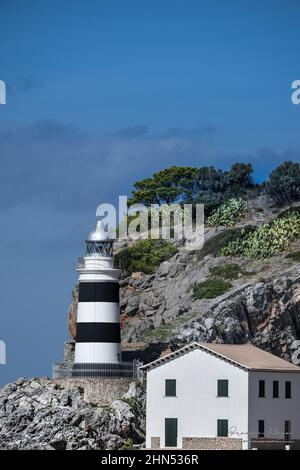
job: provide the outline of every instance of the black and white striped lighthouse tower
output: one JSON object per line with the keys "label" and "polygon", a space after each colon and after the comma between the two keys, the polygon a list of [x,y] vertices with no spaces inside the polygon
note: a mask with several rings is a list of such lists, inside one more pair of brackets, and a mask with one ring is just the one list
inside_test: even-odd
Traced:
{"label": "black and white striped lighthouse tower", "polygon": [[119,297],[119,280],[120,270],[113,268],[113,240],[109,238],[108,234],[104,229],[102,221],[98,220],[95,231],[91,232],[86,242],[86,256],[78,264],[77,270],[79,274],[79,292],[75,352],[75,357],[72,372],[72,377],[114,377],[126,375],[126,366],[121,363],[120,328]]}

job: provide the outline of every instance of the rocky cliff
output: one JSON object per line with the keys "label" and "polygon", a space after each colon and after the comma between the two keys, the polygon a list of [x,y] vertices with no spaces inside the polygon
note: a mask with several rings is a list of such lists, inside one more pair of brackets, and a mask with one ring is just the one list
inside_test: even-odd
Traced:
{"label": "rocky cliff", "polygon": [[[215,341],[227,343],[244,343],[250,341],[256,345],[296,364],[300,364],[300,270],[299,257],[289,255],[300,253],[300,239],[296,240],[288,251],[266,259],[233,258],[219,255],[221,246],[230,238],[232,229],[207,229],[205,235],[206,242],[202,250],[193,252],[185,250],[181,243],[177,244],[178,251],[172,258],[161,263],[153,274],[135,273],[127,275],[124,271],[121,282],[121,317],[123,349],[147,351],[146,363],[155,354],[161,354],[193,341]],[[80,387],[65,388],[48,380],[21,380],[8,385],[0,391],[0,448],[19,449],[37,448],[54,449],[116,449],[140,443],[144,440],[144,391],[133,383],[127,393],[107,406],[86,403]],[[253,225],[259,226],[278,215],[278,210],[274,210],[264,198],[258,198],[250,203],[246,218],[238,223],[238,228]],[[69,311],[69,328],[71,337],[76,336],[76,323],[78,290],[75,286]],[[202,290],[195,292],[195,285],[202,286]]]}
{"label": "rocky cliff", "polygon": [[232,265],[232,259],[223,257],[214,258],[211,254],[199,261],[196,256],[182,251],[171,260],[162,264],[154,276],[142,276],[138,279],[128,279],[122,289],[122,306],[124,318],[123,327],[123,340],[129,342],[142,341],[172,341],[179,345],[194,341],[216,341],[228,343],[243,343],[249,341],[273,353],[298,364],[300,360],[300,265],[283,256],[275,257],[265,262],[257,261],[237,260],[240,271],[238,278],[230,281],[232,286],[226,293],[211,299],[196,300],[191,289],[194,283],[205,281],[215,269]]}
{"label": "rocky cliff", "polygon": [[[162,262],[154,274],[134,273],[130,276],[124,275],[121,284],[121,310],[123,347],[142,347],[146,344],[161,342],[177,347],[195,340],[231,343],[242,343],[250,341],[258,346],[295,363],[300,364],[300,264],[292,259],[287,251],[267,259],[234,258],[219,256],[219,248],[229,236],[232,230],[221,228],[217,230],[206,228],[204,249],[192,253],[179,246],[177,254],[167,261]],[[272,208],[272,203],[264,197],[259,197],[248,203],[248,211],[246,217],[236,225],[239,228],[252,225],[260,226],[278,216],[280,210]],[[220,273],[221,278],[228,284],[226,292],[208,298],[196,299],[193,292],[193,285],[216,277],[215,273]],[[76,316],[78,291],[75,287],[69,313],[70,334],[74,335],[76,331]],[[300,239],[290,247],[290,252],[297,252],[300,248]]]}
{"label": "rocky cliff", "polygon": [[101,449],[112,449],[129,448],[144,441],[145,418],[144,411],[145,396],[142,388],[134,383],[130,384],[128,391],[119,399],[114,401],[107,406],[99,406],[87,403],[83,396],[83,390],[79,387],[66,388],[62,385],[56,384],[46,379],[34,379],[30,380],[20,379],[14,383],[9,384],[0,390],[0,449],[8,449],[65,450],[78,449],[82,450]]}

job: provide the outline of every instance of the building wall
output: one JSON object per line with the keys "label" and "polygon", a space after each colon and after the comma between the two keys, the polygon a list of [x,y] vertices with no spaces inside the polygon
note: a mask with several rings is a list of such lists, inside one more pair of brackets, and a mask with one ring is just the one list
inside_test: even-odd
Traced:
{"label": "building wall", "polygon": [[[300,436],[300,373],[273,372],[249,372],[249,438],[253,440],[258,438],[258,420],[265,420],[265,439],[273,440],[275,445],[275,439],[284,439],[284,421],[288,420],[291,421],[291,427],[292,439],[299,440]],[[292,385],[292,399],[285,399],[285,381],[291,381]],[[258,394],[259,388],[259,380],[265,380],[265,398],[259,398]],[[273,398],[273,380],[279,380],[279,398]],[[257,447],[257,441],[254,446]]]}
{"label": "building wall", "polygon": [[[281,439],[282,440],[275,441],[277,440],[263,439],[251,439],[251,449],[264,450],[287,450],[285,441]],[[289,443],[290,450],[300,450],[300,440],[293,440],[292,443]]]}
{"label": "building wall", "polygon": [[[239,439],[247,434],[248,424],[248,372],[208,353],[198,350],[194,350],[148,372],[147,377],[147,408],[146,431],[146,446],[151,448],[151,437],[160,438],[161,448],[165,443],[165,418],[178,418],[178,447],[182,449],[182,438],[217,438],[217,419],[228,419],[229,437]],[[229,379],[229,397],[217,397],[217,379]],[[177,397],[165,397],[165,379],[176,379],[177,385]]]}
{"label": "building wall", "polygon": [[239,438],[220,438],[222,437],[214,438],[193,438],[183,437],[182,442],[182,448],[192,450],[242,450],[243,446],[243,441]]}

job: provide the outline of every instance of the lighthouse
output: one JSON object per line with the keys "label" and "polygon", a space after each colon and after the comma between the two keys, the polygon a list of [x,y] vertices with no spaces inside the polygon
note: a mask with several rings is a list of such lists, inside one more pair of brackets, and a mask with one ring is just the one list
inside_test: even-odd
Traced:
{"label": "lighthouse", "polygon": [[79,275],[79,292],[77,316],[76,337],[74,362],[72,372],[72,377],[115,377],[127,375],[128,364],[122,364],[121,359],[119,296],[119,282],[120,270],[114,268],[113,259],[113,244],[114,240],[110,238],[101,220],[98,220],[95,230],[90,233],[86,241],[86,256],[78,262],[77,271]]}

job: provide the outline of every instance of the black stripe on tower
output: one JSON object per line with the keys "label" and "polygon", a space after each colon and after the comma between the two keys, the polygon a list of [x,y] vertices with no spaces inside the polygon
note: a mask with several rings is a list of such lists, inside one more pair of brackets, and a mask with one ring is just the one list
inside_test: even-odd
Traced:
{"label": "black stripe on tower", "polygon": [[114,302],[119,303],[119,282],[107,282],[79,282],[79,302]]}
{"label": "black stripe on tower", "polygon": [[101,323],[77,323],[77,327],[76,342],[78,343],[82,342],[105,343],[120,343],[120,323],[107,323],[103,322]]}

